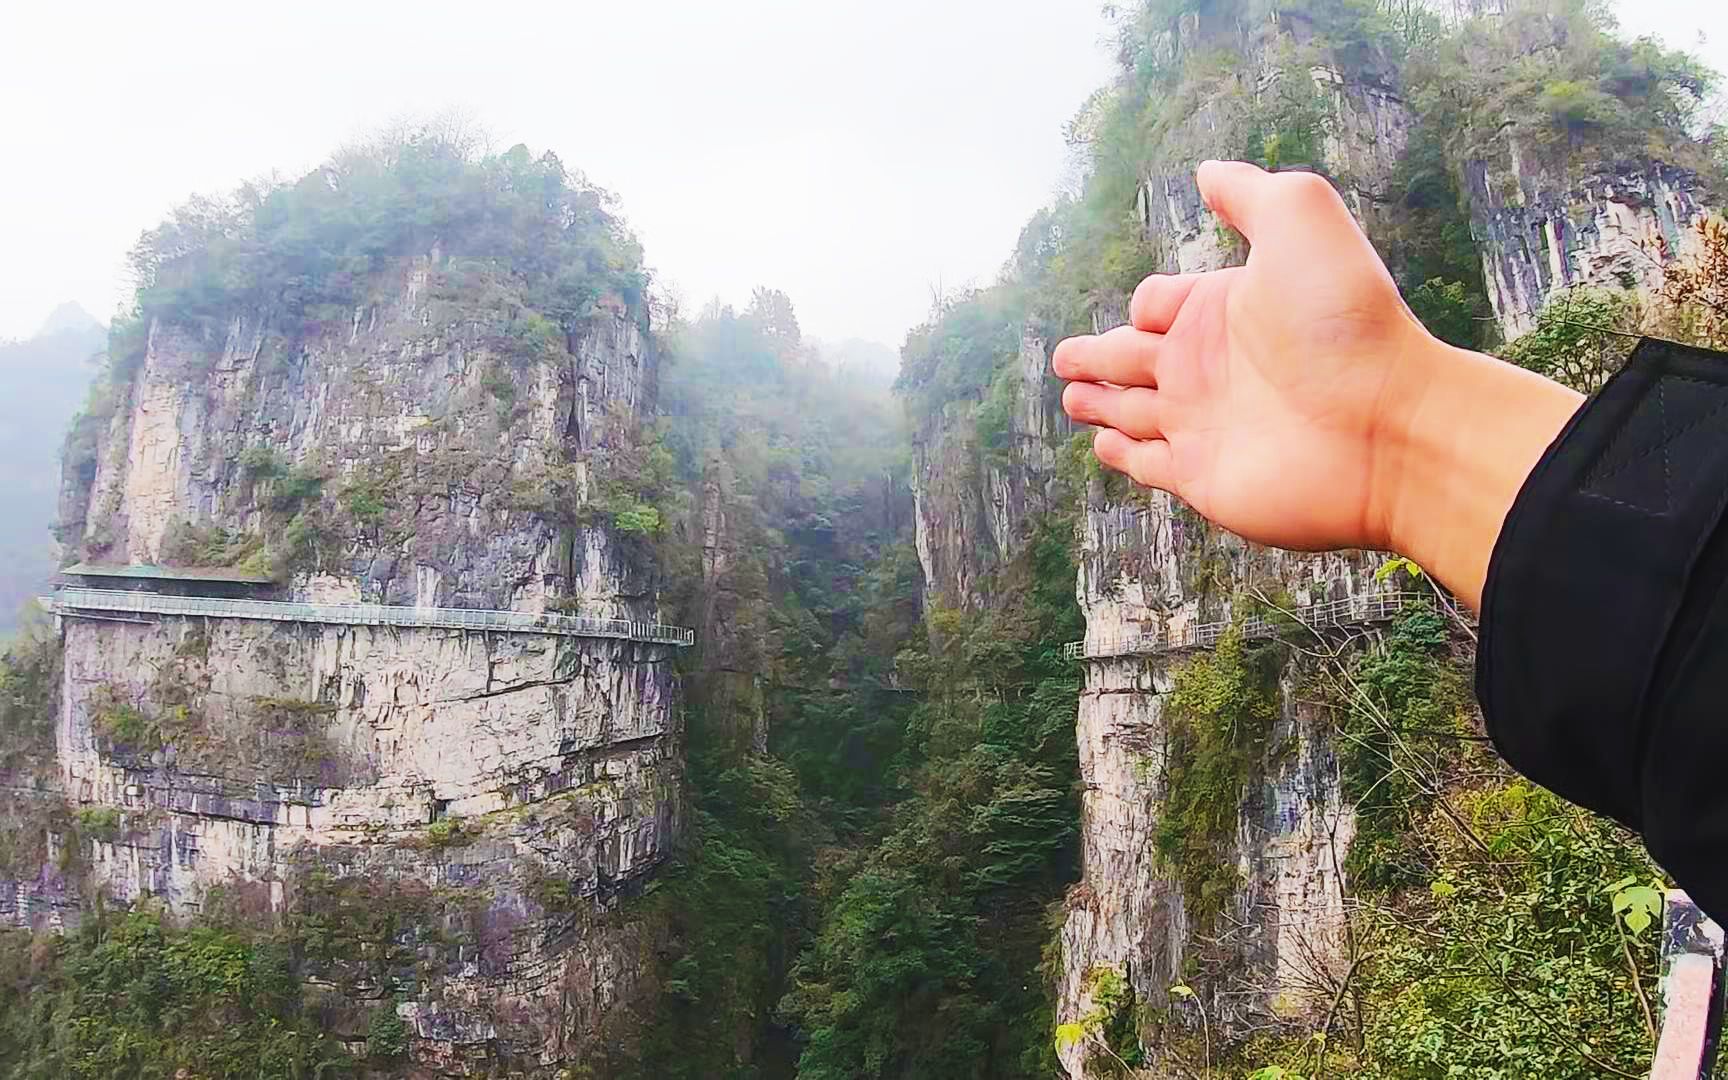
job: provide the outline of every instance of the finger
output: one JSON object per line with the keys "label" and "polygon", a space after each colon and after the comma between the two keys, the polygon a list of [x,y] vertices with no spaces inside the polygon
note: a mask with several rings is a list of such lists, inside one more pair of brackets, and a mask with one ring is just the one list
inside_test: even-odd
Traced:
{"label": "finger", "polygon": [[1161,334],[1168,332],[1175,320],[1179,311],[1199,278],[1199,274],[1168,275],[1156,274],[1145,278],[1135,290],[1130,306],[1130,320],[1133,326],[1145,332]]}
{"label": "finger", "polygon": [[1169,443],[1161,439],[1147,440],[1135,440],[1118,431],[1106,428],[1099,431],[1094,439],[1094,451],[1100,462],[1108,467],[1124,473],[1140,484],[1173,492],[1171,469],[1171,455]]}
{"label": "finger", "polygon": [[1059,343],[1053,355],[1052,366],[1057,376],[1071,381],[1106,382],[1127,386],[1156,386],[1156,357],[1162,338],[1124,325],[1102,334],[1070,338]]}
{"label": "finger", "polygon": [[1207,206],[1227,224],[1239,231],[1252,245],[1264,242],[1282,230],[1311,230],[1316,221],[1350,214],[1331,184],[1318,174],[1307,172],[1270,173],[1251,163],[1236,161],[1205,161],[1197,168],[1196,181]]}
{"label": "finger", "polygon": [[1161,438],[1161,398],[1158,391],[1141,387],[1119,388],[1084,382],[1074,382],[1067,386],[1063,395],[1063,408],[1074,420],[1102,427],[1113,428],[1135,439]]}

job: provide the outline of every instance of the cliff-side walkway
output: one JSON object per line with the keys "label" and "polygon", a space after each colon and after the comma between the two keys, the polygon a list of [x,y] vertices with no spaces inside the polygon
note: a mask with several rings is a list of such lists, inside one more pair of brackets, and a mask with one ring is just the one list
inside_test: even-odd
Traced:
{"label": "cliff-side walkway", "polygon": [[133,616],[166,615],[373,626],[429,627],[620,639],[685,647],[695,644],[694,629],[636,621],[601,619],[561,614],[357,604],[323,604],[169,596],[157,593],[77,588],[66,588],[39,600],[44,608],[58,616],[106,618]]}
{"label": "cliff-side walkway", "polygon": [[[1406,605],[1431,598],[1431,592],[1401,590],[1366,594],[1295,608],[1289,614],[1255,615],[1238,622],[1244,638],[1255,639],[1271,638],[1287,631],[1304,627],[1317,630],[1387,623]],[[1064,651],[1069,659],[1100,659],[1123,656],[1148,655],[1212,647],[1232,624],[1231,620],[1205,623],[1191,623],[1178,627],[1067,643]]]}

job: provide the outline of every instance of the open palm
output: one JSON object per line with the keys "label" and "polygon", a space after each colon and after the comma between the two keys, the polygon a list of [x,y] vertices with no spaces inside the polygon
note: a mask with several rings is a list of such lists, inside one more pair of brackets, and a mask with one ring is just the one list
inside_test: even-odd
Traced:
{"label": "open palm", "polygon": [[1101,426],[1094,446],[1101,461],[1142,483],[1170,491],[1222,526],[1260,542],[1301,549],[1386,545],[1386,505],[1402,464],[1377,433],[1402,421],[1395,415],[1403,403],[1419,400],[1420,365],[1400,363],[1403,357],[1434,344],[1400,299],[1391,277],[1331,186],[1313,174],[1270,174],[1244,163],[1208,162],[1199,171],[1200,188],[1211,209],[1250,240],[1246,266],[1197,274],[1150,277],[1137,289],[1131,309],[1132,326],[1063,342],[1054,354],[1056,374],[1072,381],[1063,405],[1075,419]]}

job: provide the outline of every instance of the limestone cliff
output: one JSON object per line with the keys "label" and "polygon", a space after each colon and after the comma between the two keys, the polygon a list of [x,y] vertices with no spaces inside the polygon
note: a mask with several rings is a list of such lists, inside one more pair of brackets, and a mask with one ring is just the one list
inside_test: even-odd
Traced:
{"label": "limestone cliff", "polygon": [[1647,297],[1661,288],[1664,267],[1696,255],[1701,244],[1696,226],[1705,216],[1705,196],[1698,176],[1686,169],[1654,161],[1626,162],[1574,179],[1562,171],[1522,162],[1515,145],[1502,166],[1478,159],[1467,163],[1466,176],[1472,235],[1476,237],[1494,314],[1503,333],[1511,338],[1534,327],[1536,314],[1556,293],[1574,286],[1627,290]]}
{"label": "limestone cliff", "polygon": [[272,535],[308,504],[300,549],[275,553],[296,597],[434,606],[542,610],[550,598],[579,605],[584,614],[651,618],[655,603],[652,570],[619,533],[591,520],[559,520],[596,500],[604,469],[616,467],[636,426],[652,417],[655,361],[643,313],[610,300],[565,341],[524,343],[495,328],[510,309],[507,298],[473,299],[488,283],[435,255],[410,260],[374,281],[374,297],[340,325],[287,337],[266,309],[233,311],[220,325],[191,329],[162,320],[151,323],[138,373],[85,458],[72,460],[61,512],[61,535],[91,561],[170,562],[199,558],[175,545],[177,536],[214,527],[271,546]]}
{"label": "limestone cliff", "polygon": [[[100,893],[107,904],[159,903],[183,919],[213,908],[328,927],[307,962],[316,1008],[329,1031],[359,1047],[377,1010],[393,1010],[410,1028],[412,1061],[431,1075],[471,1075],[502,1067],[533,1076],[606,1055],[638,989],[649,931],[621,907],[666,858],[683,825],[681,716],[671,645],[560,633],[150,614],[104,618],[68,612],[62,620],[63,667],[53,775],[32,777],[14,799],[64,800],[72,813],[50,820],[41,872],[0,888],[0,911],[19,924],[68,923]],[[88,564],[163,564],[273,579],[272,600],[546,612],[652,622],[659,613],[653,513],[642,485],[655,466],[645,428],[655,409],[657,355],[642,303],[602,290],[581,316],[556,325],[525,310],[510,272],[493,260],[447,257],[437,244],[362,278],[341,318],[242,301],[196,318],[146,305],[137,352],[112,364],[108,387],[68,444],[60,537]]]}
{"label": "limestone cliff", "polygon": [[1059,446],[1072,427],[1058,405],[1058,390],[1049,374],[1049,350],[1054,346],[1033,322],[1020,328],[1019,344],[1009,378],[1012,406],[998,447],[981,446],[971,418],[977,403],[963,400],[948,403],[913,433],[912,487],[915,500],[914,538],[925,575],[927,603],[976,609],[990,605],[982,585],[1023,545],[1030,516],[1049,505]]}
{"label": "limestone cliff", "polygon": [[[1077,718],[1082,794],[1082,877],[1067,895],[1056,986],[1058,1024],[1095,1016],[1104,972],[1119,976],[1134,1001],[1161,1013],[1173,984],[1192,980],[1196,959],[1214,976],[1196,989],[1216,1034],[1271,1030],[1328,1004],[1319,988],[1338,985],[1345,959],[1349,886],[1342,868],[1356,827],[1332,742],[1333,720],[1299,690],[1315,673],[1300,654],[1285,663],[1266,752],[1243,793],[1228,859],[1236,884],[1222,912],[1198,924],[1175,868],[1157,853],[1160,818],[1171,774],[1169,695],[1182,654],[1089,658]],[[1344,47],[1317,14],[1250,2],[1177,15],[1155,40],[1178,55],[1230,58],[1194,64],[1163,112],[1155,144],[1139,167],[1135,220],[1164,272],[1191,272],[1231,265],[1245,250],[1206,209],[1193,182],[1193,166],[1207,157],[1279,156],[1325,173],[1376,240],[1397,230],[1405,156],[1417,127],[1397,63],[1356,41]],[[1515,338],[1554,291],[1575,283],[1624,288],[1649,299],[1667,264],[1687,254],[1705,197],[1700,179],[1685,169],[1646,158],[1569,172],[1514,150],[1452,162],[1500,335]],[[1093,478],[1080,518],[1078,596],[1086,617],[1088,650],[1108,654],[1111,639],[1170,634],[1242,617],[1244,602],[1257,595],[1295,606],[1367,597],[1388,588],[1374,580],[1383,557],[1372,553],[1309,555],[1260,548],[1214,528],[1173,499]],[[1008,447],[981,454],[977,402],[951,401],[920,430],[915,449],[919,552],[932,599],[951,605],[990,606],[978,583],[1025,546],[1028,519],[1049,502],[1059,420],[1048,379],[1032,359],[1051,345],[1028,336],[1013,370],[1020,403],[1045,403],[1014,415]],[[1093,331],[1125,322],[1126,296],[1097,291],[1089,297]],[[1097,1040],[1079,1040],[1060,1050],[1070,1076],[1085,1076]],[[1149,1066],[1158,1067],[1157,1034],[1145,1027]]]}
{"label": "limestone cliff", "polygon": [[[1300,1010],[1299,988],[1327,984],[1327,969],[1338,962],[1345,919],[1343,864],[1354,828],[1328,738],[1329,722],[1289,692],[1300,675],[1288,671],[1280,684],[1279,713],[1267,742],[1283,751],[1267,757],[1245,796],[1235,832],[1234,869],[1240,882],[1222,915],[1199,934],[1173,869],[1155,853],[1159,809],[1164,800],[1169,731],[1165,713],[1172,669],[1179,655],[1089,659],[1077,725],[1082,775],[1083,878],[1067,897],[1057,992],[1059,1018],[1082,1017],[1094,1008],[1093,990],[1099,971],[1119,972],[1137,1000],[1163,1006],[1191,956],[1202,951],[1232,973],[1230,985],[1203,988],[1215,1022],[1226,1028],[1265,1018],[1274,1007]],[[1078,589],[1091,643],[1144,634],[1181,633],[1187,626],[1231,619],[1234,605],[1253,589],[1301,606],[1369,592],[1376,560],[1368,554],[1309,556],[1261,548],[1216,529],[1163,492],[1110,497],[1111,488],[1094,480],[1085,507]],[[1259,87],[1297,79],[1322,113],[1320,155],[1354,211],[1372,228],[1413,121],[1390,70],[1377,63],[1347,65],[1329,53],[1293,65],[1294,49],[1312,36],[1305,18],[1267,19],[1199,29],[1185,46],[1239,48]],[[1178,124],[1142,178],[1142,224],[1163,253],[1163,272],[1190,272],[1228,265],[1241,254],[1199,198],[1192,174],[1199,159],[1227,155],[1243,119],[1214,104]],[[1072,1076],[1083,1075],[1088,1049],[1074,1044],[1061,1053]]]}

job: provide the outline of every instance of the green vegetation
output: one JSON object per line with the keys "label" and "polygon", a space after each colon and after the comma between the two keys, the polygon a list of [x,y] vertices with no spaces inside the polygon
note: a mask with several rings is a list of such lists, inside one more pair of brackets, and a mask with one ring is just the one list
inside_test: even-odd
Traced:
{"label": "green vegetation", "polygon": [[1614,291],[1574,288],[1557,295],[1538,313],[1535,327],[1503,348],[1500,354],[1504,359],[1587,393],[1594,391],[1625,362],[1636,342],[1642,314],[1636,295]]}
{"label": "green vegetation", "polygon": [[[896,388],[903,395],[915,417],[931,418],[944,403],[979,398],[991,386],[996,372],[1015,356],[1019,343],[1019,322],[1022,309],[1008,290],[999,288],[958,297],[945,305],[929,323],[912,333],[903,352],[904,359]],[[999,418],[984,433],[993,436],[1004,426]]]}
{"label": "green vegetation", "polygon": [[166,740],[160,721],[147,715],[141,706],[128,698],[123,690],[110,684],[93,689],[87,699],[92,730],[98,740],[109,748],[136,756],[146,756],[164,745]]}
{"label": "green vegetation", "polygon": [[[497,459],[495,437],[526,421],[526,389],[537,366],[567,363],[597,318],[621,311],[645,321],[647,278],[638,244],[610,210],[611,197],[565,169],[557,157],[516,146],[501,154],[481,154],[459,132],[422,127],[347,149],[295,182],[244,186],[228,197],[193,199],[143,236],[130,258],[138,286],[133,311],[112,327],[104,369],[65,447],[66,473],[79,486],[93,484],[102,435],[116,411],[126,406],[153,327],[174,341],[158,377],[196,384],[223,350],[236,317],[262,336],[258,380],[291,363],[309,342],[347,328],[362,309],[400,291],[411,266],[426,272],[430,334],[457,333],[483,357],[460,419],[436,417],[423,432],[441,443],[344,462],[322,447],[291,463],[269,445],[247,447],[232,466],[240,495],[251,504],[221,507],[224,514],[261,511],[257,535],[241,535],[215,524],[179,524],[162,557],[178,565],[234,566],[279,577],[338,564],[359,546],[401,548],[414,538],[412,494],[450,499],[452,477],[482,498],[515,491],[514,503],[559,525],[578,513],[612,522],[626,536],[656,537],[669,513],[652,453],[653,433],[624,429],[546,447],[537,465]],[[102,557],[115,539],[98,519],[84,537],[72,521],[61,538]],[[579,464],[597,484],[597,495],[572,480]],[[462,469],[445,459],[468,454]]]}
{"label": "green vegetation", "polygon": [[920,671],[926,696],[909,719],[905,754],[910,795],[895,808],[889,830],[877,844],[837,864],[825,892],[832,900],[794,974],[795,990],[783,1006],[806,1032],[799,1075],[837,1078],[864,1075],[973,1076],[1034,1075],[1049,1066],[1051,1013],[1046,991],[1033,976],[1048,934],[1045,911],[1076,873],[1076,758],[1071,732],[1079,689],[1077,672],[1061,658],[1061,644],[1079,635],[1080,623],[1072,592],[1071,517],[1056,515],[1038,522],[1025,554],[1005,570],[999,594],[1021,598],[988,613],[931,612],[932,648],[902,661]]}
{"label": "green vegetation", "polygon": [[266,568],[263,562],[265,544],[263,536],[231,530],[215,524],[198,525],[183,521],[176,521],[171,525],[163,539],[158,559],[164,566],[205,568],[234,567],[249,571]]}
{"label": "green vegetation", "polygon": [[1584,1078],[1619,1073],[1642,1076],[1654,1041],[1648,1011],[1655,999],[1656,931],[1633,932],[1615,912],[1613,894],[1630,878],[1648,883],[1656,873],[1635,836],[1504,773],[1499,781],[1455,794],[1448,811],[1428,814],[1414,823],[1431,876],[1425,885],[1365,906],[1362,920],[1363,948],[1373,954],[1361,987],[1364,1077],[1531,1075]]}
{"label": "green vegetation", "polygon": [[1410,308],[1431,332],[1452,345],[1479,350],[1491,343],[1493,326],[1480,257],[1472,235],[1455,168],[1445,148],[1446,132],[1438,121],[1421,114],[1405,152],[1394,168],[1390,184],[1393,209],[1373,220],[1373,240],[1396,275]]}
{"label": "green vegetation", "polygon": [[[690,774],[696,806],[693,835],[680,863],[640,904],[666,928],[660,999],[646,1020],[637,1076],[672,1077],[779,1075],[796,1060],[793,1032],[775,1016],[792,965],[824,903],[815,886],[820,866],[847,846],[866,844],[882,829],[883,804],[896,796],[895,763],[914,696],[893,691],[895,653],[918,631],[919,577],[903,531],[907,519],[893,478],[904,475],[897,420],[885,381],[838,371],[800,339],[790,302],[779,292],[759,289],[748,310],[712,307],[682,331],[663,371],[661,393],[674,486],[691,494],[672,501],[661,527],[673,595],[685,622],[699,626],[699,654],[687,674]],[[754,731],[768,727],[768,754],[756,752]]]}
{"label": "green vegetation", "polygon": [[[1140,1042],[1139,1023],[1142,1013],[1134,990],[1122,972],[1114,967],[1102,967],[1088,971],[1081,986],[1093,1004],[1092,1010],[1078,1020],[1057,1026],[1055,1040],[1059,1048],[1081,1042],[1104,1052],[1104,1071],[1120,1070],[1127,1072],[1145,1063],[1146,1054]],[[1172,989],[1185,990],[1185,986]]]}
{"label": "green vegetation", "polygon": [[29,612],[18,632],[0,651],[0,771],[24,774],[39,771],[54,772],[54,732],[59,706],[63,656],[50,620],[39,611]]}
{"label": "green vegetation", "polygon": [[367,296],[365,286],[397,260],[439,250],[475,270],[496,270],[510,275],[528,312],[520,337],[572,334],[609,294],[636,303],[646,286],[637,243],[607,209],[610,196],[568,172],[551,152],[535,157],[520,144],[498,155],[477,156],[461,135],[427,128],[345,150],[297,181],[271,186],[245,185],[228,197],[193,199],[145,236],[130,257],[141,315],[169,321],[212,338],[237,311],[281,311],[285,334],[346,321]]}
{"label": "green vegetation", "polygon": [[74,815],[75,824],[80,833],[105,841],[112,841],[118,837],[123,821],[123,814],[118,808],[89,806],[80,808]]}
{"label": "green vegetation", "polygon": [[1449,744],[1473,738],[1469,681],[1457,664],[1446,662],[1450,634],[1443,616],[1429,607],[1403,612],[1383,644],[1359,659],[1346,679],[1355,691],[1338,752],[1345,794],[1357,808],[1357,831],[1344,867],[1358,887],[1376,889],[1426,883],[1427,868],[1413,847],[1417,823],[1427,817],[1444,788],[1444,774],[1434,771],[1441,764],[1432,757],[1407,759],[1412,746],[1426,747],[1436,755]]}
{"label": "green vegetation", "polygon": [[1657,934],[1650,927],[1648,886],[1657,873],[1633,835],[1513,776],[1486,745],[1469,694],[1469,655],[1441,612],[1421,606],[1401,615],[1383,641],[1359,655],[1334,657],[1307,671],[1306,694],[1335,703],[1336,738],[1345,796],[1357,809],[1357,830],[1344,864],[1357,902],[1340,967],[1324,990],[1331,1006],[1289,1026],[1282,1036],[1214,1049],[1214,1059],[1285,1069],[1296,1075],[1353,1075],[1385,1080],[1446,1075],[1463,1077],[1643,1075],[1651,1048]]}
{"label": "green vegetation", "polygon": [[[697,622],[706,603],[719,604],[688,682],[695,835],[681,866],[642,901],[670,934],[661,969],[662,996],[647,1022],[639,1075],[987,1076],[1036,1074],[1050,1064],[1050,1007],[1036,970],[1048,935],[1047,908],[1075,872],[1075,751],[1071,735],[1079,675],[1059,651],[1081,626],[1073,595],[1072,510],[1044,516],[992,591],[1018,598],[997,612],[933,612],[928,635],[919,614],[922,585],[895,479],[906,467],[887,386],[836,372],[800,343],[789,303],[763,289],[744,313],[713,307],[692,325],[663,380],[671,450],[700,500],[669,534],[724,546],[723,570],[685,600]],[[932,361],[938,383],[959,388],[1019,346],[1012,314],[984,314],[988,299],[924,333],[948,354]],[[701,581],[697,552],[671,542],[668,562]],[[751,730],[767,719],[768,755],[753,752]],[[725,533],[705,538],[695,525],[719,519]]]}
{"label": "green vegetation", "polygon": [[454,817],[445,817],[431,822],[425,832],[424,837],[428,846],[435,848],[445,848],[465,844],[475,839],[474,835],[465,828],[461,819]]}
{"label": "green vegetation", "polygon": [[373,1011],[368,1026],[366,1044],[367,1055],[371,1058],[389,1061],[403,1058],[409,1049],[410,1029],[398,1014],[394,1000],[379,1004]]}
{"label": "green vegetation", "polygon": [[339,1078],[357,1075],[345,1051],[325,1034],[303,1001],[301,980],[289,949],[277,940],[242,930],[208,926],[175,930],[149,909],[116,918],[89,917],[79,930],[60,939],[11,930],[0,931],[0,996],[14,1005],[0,1017],[0,1075],[27,1080],[132,1080],[189,1076],[244,1080],[262,1076]]}
{"label": "green vegetation", "polygon": [[1660,328],[1667,336],[1717,349],[1728,347],[1728,221],[1715,217],[1700,221],[1697,227],[1699,245],[1696,256],[1667,271],[1661,295],[1666,311],[1666,324]]}
{"label": "green vegetation", "polygon": [[1694,137],[1703,106],[1715,83],[1715,75],[1690,56],[1665,49],[1651,39],[1627,41],[1616,35],[1601,6],[1582,0],[1520,0],[1501,17],[1466,20],[1438,37],[1432,47],[1411,51],[1408,69],[1416,112],[1443,133],[1449,155],[1458,162],[1472,157],[1505,168],[1515,140],[1520,152],[1583,173],[1623,159],[1651,158],[1708,172],[1714,168],[1706,147]]}
{"label": "green vegetation", "polygon": [[1165,705],[1168,733],[1163,762],[1163,795],[1154,842],[1159,859],[1177,875],[1183,889],[1186,910],[1202,933],[1227,905],[1237,886],[1237,871],[1229,855],[1234,845],[1239,817],[1251,781],[1265,771],[1269,730],[1278,713],[1279,646],[1271,645],[1248,646],[1235,628],[1225,633],[1211,653],[1194,656],[1177,669]]}
{"label": "green vegetation", "polygon": [[[795,316],[779,294],[762,291],[746,313],[711,307],[692,325],[666,375],[667,445],[697,501],[662,517],[673,580],[693,584],[708,566],[690,546],[720,511],[730,564],[684,602],[708,649],[689,682],[697,834],[682,868],[646,901],[671,932],[642,1075],[1046,1076],[1054,1019],[1040,975],[1051,931],[1046,909],[1074,874],[1074,671],[1057,661],[1059,643],[1081,636],[1072,596],[1073,488],[1059,495],[984,586],[988,609],[918,609],[918,581],[902,534],[859,543],[833,526],[858,519],[859,461],[891,473],[832,395],[841,388],[800,348]],[[896,388],[918,438],[951,435],[974,454],[961,468],[1018,468],[1016,414],[1028,405],[1018,367],[1025,328],[1051,341],[1121,307],[1136,281],[1168,259],[1148,234],[1139,183],[1148,170],[1179,172],[1225,147],[1271,167],[1320,167],[1334,120],[1323,89],[1310,80],[1248,71],[1206,28],[1237,26],[1243,4],[1178,0],[1139,5],[1122,20],[1123,80],[1088,103],[1067,133],[1091,166],[1083,189],[1033,217],[997,283],[945,299],[908,339]],[[1094,1010],[1078,1032],[1124,1075],[1149,1066],[1148,1031],[1195,1075],[1317,1076],[1346,1059],[1370,1076],[1431,1075],[1390,1049],[1401,1036],[1432,1042],[1432,1030],[1401,1020],[1392,986],[1411,972],[1380,961],[1378,910],[1438,903],[1434,821],[1469,820],[1467,775],[1386,767],[1395,747],[1436,746],[1479,769],[1467,681],[1450,660],[1447,626],[1433,612],[1410,615],[1378,650],[1338,659],[1339,743],[1346,784],[1360,808],[1358,842],[1338,858],[1373,900],[1349,933],[1353,961],[1317,1039],[1295,1019],[1280,1021],[1287,1036],[1234,1045],[1204,1022],[1224,973],[1215,950],[1191,948],[1192,985],[1172,989],[1173,1007],[1149,1011],[1119,970],[1089,977]],[[1202,928],[1224,911],[1238,886],[1231,847],[1258,774],[1284,750],[1268,742],[1287,650],[1229,639],[1178,672],[1166,712],[1171,728],[1155,851]],[[1462,197],[1461,100],[1435,101],[1422,112],[1375,223],[1375,236],[1418,315],[1441,337],[1472,348],[1490,344],[1487,296]],[[1459,32],[1415,7],[1315,0],[1280,7],[1283,70],[1415,71],[1420,95],[1443,95],[1450,71],[1428,60]],[[1625,877],[1621,863],[1559,846],[1543,869],[1517,863],[1515,840],[1502,839],[1507,875],[1548,873],[1563,891]],[[1470,1009],[1516,1005],[1491,995],[1446,1003],[1451,1032],[1485,1030]],[[1522,910],[1493,947],[1508,955],[1527,920],[1560,942],[1549,913]],[[1557,1042],[1532,1060],[1565,1075],[1589,1063]],[[1215,555],[1201,551],[1184,571],[1201,591],[1217,588]],[[867,689],[884,676],[921,694],[909,703]],[[1444,941],[1415,938],[1427,963],[1441,965]],[[1676,142],[1684,117],[1645,114]],[[768,756],[752,751],[750,733],[768,719]],[[1657,63],[1652,78],[1682,92],[1685,79]],[[1566,1019],[1577,1046],[1596,1014]],[[1105,498],[1132,497],[1118,479],[1101,478]],[[1585,934],[1624,930],[1609,914]]]}

